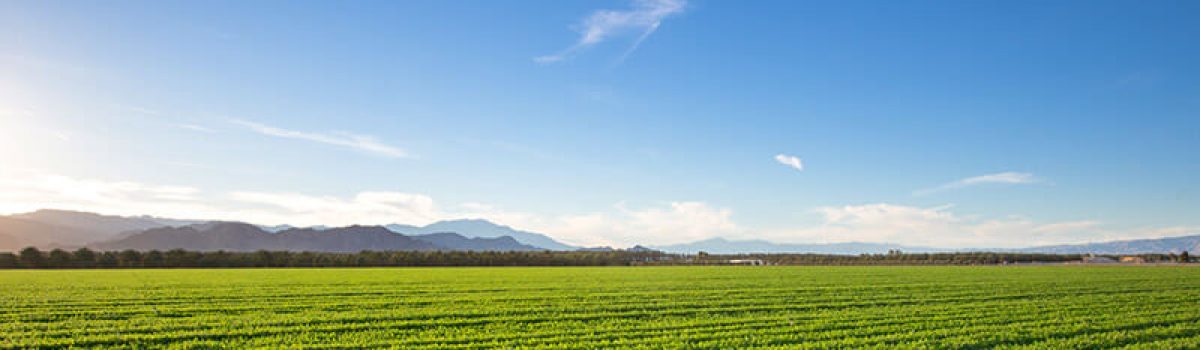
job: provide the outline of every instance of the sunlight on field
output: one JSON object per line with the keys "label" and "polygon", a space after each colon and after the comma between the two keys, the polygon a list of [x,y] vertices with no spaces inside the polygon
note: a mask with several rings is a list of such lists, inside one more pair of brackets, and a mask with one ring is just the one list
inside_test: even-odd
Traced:
{"label": "sunlight on field", "polygon": [[775,346],[824,348],[846,346],[1073,348],[1134,345],[1152,349],[1196,347],[1200,340],[1200,268],[1134,267],[666,267],[662,268],[446,268],[0,271],[0,344],[3,348],[86,346],[155,347],[272,347],[323,344],[350,347],[465,347],[694,347],[727,348]]}

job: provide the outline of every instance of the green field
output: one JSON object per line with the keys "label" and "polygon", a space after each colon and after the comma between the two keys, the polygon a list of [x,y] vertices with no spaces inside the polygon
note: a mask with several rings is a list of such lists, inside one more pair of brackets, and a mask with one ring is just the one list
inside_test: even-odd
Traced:
{"label": "green field", "polygon": [[48,347],[140,347],[203,348],[216,347],[449,348],[536,347],[561,348],[828,348],[833,347],[994,348],[1071,348],[1126,347],[1151,349],[1200,348],[1200,267],[1059,267],[758,267],[297,269],[0,271],[0,346],[7,348]]}

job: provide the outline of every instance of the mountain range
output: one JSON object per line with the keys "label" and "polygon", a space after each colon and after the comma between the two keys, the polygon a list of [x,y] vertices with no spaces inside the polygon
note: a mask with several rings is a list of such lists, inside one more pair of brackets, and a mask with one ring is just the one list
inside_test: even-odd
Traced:
{"label": "mountain range", "polygon": [[[557,250],[612,251],[608,247],[590,248],[567,245],[542,234],[520,230],[478,219],[440,221],[426,226],[403,225],[330,227],[258,226],[244,223],[170,219],[146,216],[126,217],[62,210],[40,210],[29,213],[0,216],[0,251],[14,251],[30,245],[45,249],[88,247],[101,250],[158,250],[181,249],[203,251],[241,251],[274,250],[344,252],[397,250],[418,251],[524,251]],[[1094,253],[1099,254],[1175,253],[1185,251],[1200,252],[1200,235],[1080,244],[1043,246],[1014,249],[954,249],[862,242],[819,244],[782,244],[761,240],[731,240],[716,238],[682,244],[647,247],[639,246],[629,250],[643,251],[652,249],[673,253],[690,253],[705,252],[717,254],[758,253],[876,254],[896,250],[907,252],[991,251],[1008,252],[1074,254]]]}
{"label": "mountain range", "polygon": [[536,251],[544,249],[522,244],[509,237],[491,238],[470,238],[454,233],[440,233],[410,236],[398,234],[380,226],[354,226],[324,229],[304,228],[293,228],[273,233],[254,225],[232,222],[219,222],[209,224],[153,228],[118,239],[89,245],[96,250],[159,250],[182,249],[198,251],[225,251],[240,252],[261,250],[284,251],[356,252],[367,250],[382,251]]}
{"label": "mountain range", "polygon": [[422,235],[435,233],[450,232],[458,233],[468,237],[483,238],[489,238],[510,237],[522,243],[550,250],[562,251],[579,249],[579,247],[572,246],[561,243],[543,234],[517,230],[510,227],[496,224],[486,220],[474,219],[439,221],[426,226],[416,226],[397,224],[386,225],[385,227],[395,232],[411,235]]}

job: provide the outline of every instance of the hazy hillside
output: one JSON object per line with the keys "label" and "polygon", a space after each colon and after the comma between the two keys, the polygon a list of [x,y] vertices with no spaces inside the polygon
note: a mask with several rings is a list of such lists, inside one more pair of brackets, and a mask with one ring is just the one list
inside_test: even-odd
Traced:
{"label": "hazy hillside", "polygon": [[159,228],[152,229],[113,241],[93,245],[95,249],[106,250],[132,249],[137,250],[160,250],[181,249],[201,251],[242,251],[275,250],[337,252],[356,252],[366,250],[438,250],[436,245],[397,234],[379,226],[355,226],[325,230],[303,229],[290,229],[275,233],[268,232],[254,225],[239,223],[213,223],[215,224]]}
{"label": "hazy hillside", "polygon": [[448,250],[433,244],[395,233],[379,226],[352,226],[340,228],[334,228],[322,230],[308,228],[287,230],[274,234],[275,240],[272,250],[305,251],[338,252],[356,252],[365,250],[380,251],[411,251]]}
{"label": "hazy hillside", "polygon": [[201,251],[253,251],[273,246],[274,240],[273,235],[264,231],[253,225],[238,223],[218,223],[211,225],[200,225],[180,227],[165,227],[151,229],[112,241],[94,244],[90,247],[100,250],[122,250],[126,249],[141,250],[160,250],[181,249]]}
{"label": "hazy hillside", "polygon": [[14,218],[25,219],[62,227],[114,235],[122,232],[142,230],[170,225],[144,217],[132,217],[110,216],[84,212],[61,210],[43,209],[34,212],[10,215]]}
{"label": "hazy hillside", "polygon": [[[87,246],[103,249],[169,249],[251,251],[263,249],[272,250],[355,252],[362,250],[464,250],[489,251],[578,250],[614,250],[610,248],[579,248],[560,243],[543,234],[524,231],[478,219],[441,221],[423,227],[395,224],[385,226],[355,226],[339,228],[310,227],[298,228],[287,225],[263,227],[242,223],[194,221],[147,217],[125,217],[61,210],[40,210],[30,213],[0,216],[0,250],[14,251],[29,246],[70,249]],[[1200,252],[1200,235],[1191,236],[1008,249],[983,248],[953,249],[864,242],[823,244],[782,244],[761,240],[731,240],[716,238],[687,243],[651,247],[665,252],[682,253],[708,252],[716,254],[759,253],[879,254],[894,250],[910,252],[989,251],[1076,254],[1082,253],[1113,254]]]}
{"label": "hazy hillside", "polygon": [[1067,254],[1089,253],[1100,254],[1127,254],[1150,253],[1179,253],[1183,251],[1194,253],[1200,252],[1200,234],[1190,236],[1173,237],[1165,238],[1117,241],[1070,245],[1059,245],[1035,247],[1017,250],[1024,252]]}
{"label": "hazy hillside", "polygon": [[223,222],[214,222],[187,226],[154,228],[112,241],[95,244],[91,247],[100,250],[161,250],[180,249],[200,251],[218,251],[244,252],[262,250],[332,252],[357,252],[365,250],[380,251],[430,251],[434,250],[455,251],[534,251],[540,248],[522,244],[510,237],[484,238],[468,238],[455,233],[441,233],[413,236],[402,235],[379,226],[355,226],[327,229],[299,228],[286,229],[277,233],[271,233],[257,226],[243,223]]}
{"label": "hazy hillside", "polygon": [[35,246],[43,248],[69,248],[81,246],[89,242],[94,242],[113,236],[109,233],[65,227],[30,220],[11,217],[0,216],[0,250],[15,250],[29,246]]}
{"label": "hazy hillside", "polygon": [[116,238],[123,234],[145,230],[151,228],[168,226],[168,223],[180,223],[189,221],[143,217],[132,217],[110,216],[84,212],[44,209],[29,213],[0,216],[0,249],[13,250],[29,246],[35,246],[43,248],[72,248]]}
{"label": "hazy hillside", "polygon": [[459,220],[440,221],[423,227],[407,225],[395,224],[385,226],[392,231],[409,235],[421,235],[445,232],[453,232],[471,238],[481,237],[486,238],[492,238],[508,236],[523,244],[550,250],[574,250],[579,248],[561,243],[543,234],[517,230],[507,226],[496,224],[486,220],[476,219],[463,219]]}
{"label": "hazy hillside", "polygon": [[546,249],[520,243],[512,237],[507,236],[491,238],[479,237],[469,238],[457,233],[449,232],[427,234],[411,236],[412,238],[423,241],[428,242],[437,246],[451,250],[474,251],[538,251]]}

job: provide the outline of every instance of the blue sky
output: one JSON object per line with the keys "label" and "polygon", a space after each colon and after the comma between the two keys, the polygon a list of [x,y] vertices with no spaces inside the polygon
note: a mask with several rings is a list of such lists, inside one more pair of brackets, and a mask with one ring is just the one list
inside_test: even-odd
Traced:
{"label": "blue sky", "polygon": [[1003,247],[1200,233],[1200,88],[1199,3],[1178,1],[762,2],[651,0],[642,1],[412,2],[14,1],[0,3],[0,185],[0,213],[52,207],[120,214],[244,220],[264,224],[422,224],[447,218],[475,217],[546,233],[570,243],[597,245],[665,244],[714,237],[799,242],[880,241],[954,247]]}

